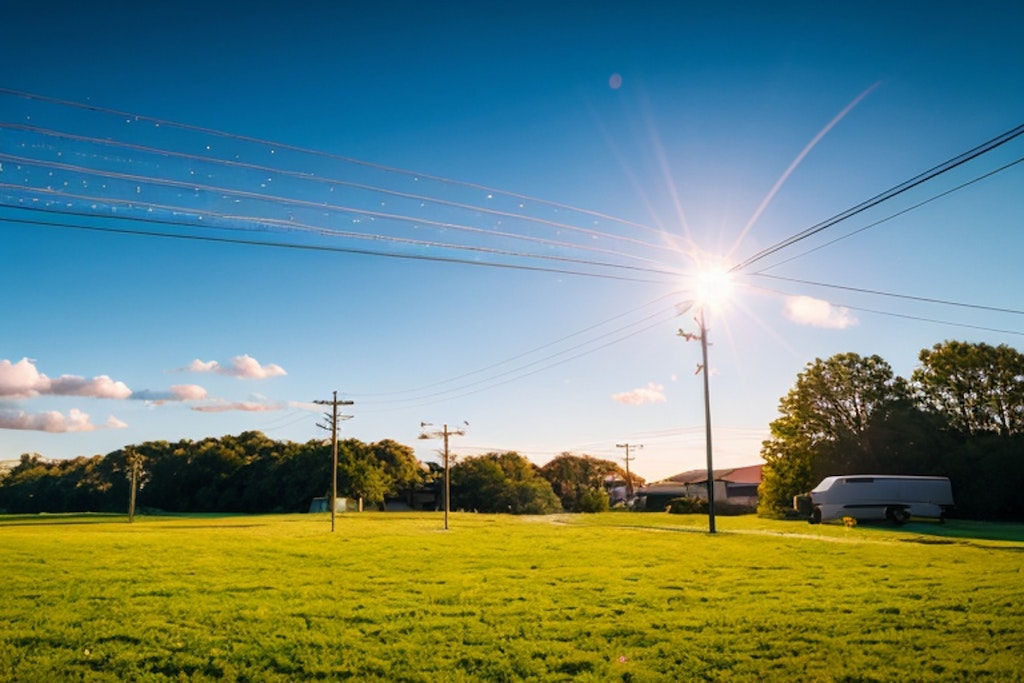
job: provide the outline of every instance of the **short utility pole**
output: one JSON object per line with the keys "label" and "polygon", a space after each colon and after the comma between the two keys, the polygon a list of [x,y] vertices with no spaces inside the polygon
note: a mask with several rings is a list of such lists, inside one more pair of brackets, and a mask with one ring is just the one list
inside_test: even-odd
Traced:
{"label": "short utility pole", "polygon": [[630,457],[630,449],[642,449],[644,444],[633,444],[625,443],[623,444],[616,444],[616,448],[625,448],[625,455],[624,459],[626,467],[626,498],[627,502],[633,499],[634,492],[630,469],[630,461],[636,457]]}
{"label": "short utility pole", "polygon": [[143,456],[131,447],[125,447],[124,452],[130,484],[128,519],[129,523],[133,523],[135,514],[136,502],[139,480],[141,474],[143,461]]}
{"label": "short utility pole", "polygon": [[[314,400],[315,404],[332,406],[332,413],[324,415],[329,421],[332,434],[332,452],[333,456],[331,496],[329,501],[331,514],[331,532],[335,532],[337,499],[338,461],[338,443],[337,436],[339,415],[338,410],[339,406],[355,404],[350,400],[338,401],[336,389],[331,400]],[[349,419],[353,416],[341,415],[339,419]],[[317,426],[326,429],[326,425],[318,424]]]}
{"label": "short utility pole", "polygon": [[[449,449],[449,436],[464,435],[466,432],[465,428],[449,429],[448,425],[444,424],[442,430],[424,431],[419,435],[418,439],[426,439],[443,438],[444,487],[444,530],[449,530],[450,496],[450,463],[451,459]],[[421,430],[434,426],[433,424],[425,422],[420,423]],[[464,422],[464,425],[468,426],[468,422]]]}

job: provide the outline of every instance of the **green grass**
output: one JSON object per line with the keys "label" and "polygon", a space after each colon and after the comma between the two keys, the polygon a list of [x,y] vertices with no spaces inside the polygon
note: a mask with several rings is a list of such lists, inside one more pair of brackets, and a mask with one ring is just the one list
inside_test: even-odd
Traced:
{"label": "green grass", "polygon": [[1024,526],[914,523],[902,528],[819,526],[746,517],[718,519],[718,535],[707,534],[705,517],[620,513],[534,518],[455,514],[446,533],[437,514],[368,513],[340,515],[333,535],[326,515],[186,517],[140,517],[130,526],[119,516],[0,517],[0,681],[292,681],[353,679],[367,681],[1024,681]]}

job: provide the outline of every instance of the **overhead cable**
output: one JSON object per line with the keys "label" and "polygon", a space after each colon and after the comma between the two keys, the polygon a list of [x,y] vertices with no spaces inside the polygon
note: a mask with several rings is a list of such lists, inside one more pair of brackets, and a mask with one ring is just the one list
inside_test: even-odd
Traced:
{"label": "overhead cable", "polygon": [[1024,123],[970,150],[948,160],[853,207],[762,250],[731,268],[729,272],[736,272],[747,268],[754,263],[796,243],[823,231],[835,225],[899,195],[923,183],[964,164],[1024,134]]}

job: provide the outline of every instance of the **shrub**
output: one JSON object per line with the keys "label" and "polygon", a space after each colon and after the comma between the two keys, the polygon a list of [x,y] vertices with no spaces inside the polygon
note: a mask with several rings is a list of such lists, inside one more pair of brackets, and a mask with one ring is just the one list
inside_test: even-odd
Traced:
{"label": "shrub", "polygon": [[[684,497],[671,499],[666,507],[666,511],[670,514],[706,514],[708,510],[706,501],[700,498]],[[718,507],[716,505],[716,513]]]}
{"label": "shrub", "polygon": [[609,493],[602,488],[598,489],[591,488],[583,492],[580,496],[578,502],[579,511],[585,513],[591,513],[604,512],[609,510]]}

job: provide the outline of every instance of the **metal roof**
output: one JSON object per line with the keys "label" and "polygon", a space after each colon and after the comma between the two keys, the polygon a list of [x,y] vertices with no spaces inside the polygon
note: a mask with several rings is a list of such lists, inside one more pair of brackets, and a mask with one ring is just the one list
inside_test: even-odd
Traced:
{"label": "metal roof", "polygon": [[[762,479],[762,464],[724,469],[715,469],[713,473],[715,481],[721,481],[736,484],[759,484]],[[674,483],[679,484],[695,484],[707,482],[707,469],[687,471],[664,479],[655,483],[664,484]]]}

